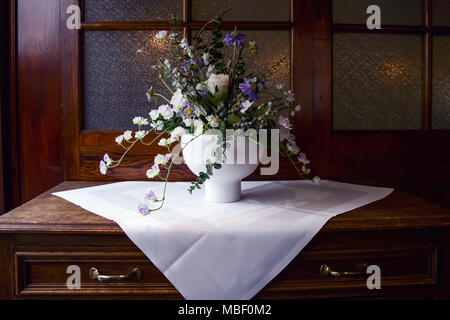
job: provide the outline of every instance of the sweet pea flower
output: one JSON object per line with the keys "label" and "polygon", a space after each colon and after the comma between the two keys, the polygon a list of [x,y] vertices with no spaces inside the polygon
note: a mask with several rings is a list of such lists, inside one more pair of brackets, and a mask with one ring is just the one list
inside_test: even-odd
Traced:
{"label": "sweet pea flower", "polygon": [[171,158],[171,154],[170,153],[165,155],[159,154],[157,155],[154,160],[155,164],[160,165],[166,165],[170,159]]}
{"label": "sweet pea flower", "polygon": [[167,34],[167,31],[166,30],[162,30],[158,32],[155,36],[155,38],[160,39],[160,40],[165,38]]}
{"label": "sweet pea flower", "polygon": [[287,103],[294,102],[295,100],[295,94],[290,90],[286,91],[285,90],[284,94],[286,97],[285,99]]}
{"label": "sweet pea flower", "polygon": [[158,113],[163,116],[163,118],[167,120],[172,118],[174,115],[174,113],[173,108],[168,105],[161,105],[158,109]]}
{"label": "sweet pea flower", "polygon": [[160,171],[159,166],[156,164],[154,164],[148,171],[147,169],[146,175],[149,179],[153,179],[155,177],[159,175]]}
{"label": "sweet pea flower", "polygon": [[180,112],[182,108],[187,102],[186,98],[183,95],[181,89],[177,89],[173,95],[171,99],[170,103],[173,107],[176,112]]}
{"label": "sweet pea flower", "polygon": [[187,119],[183,119],[183,123],[188,127],[192,125],[193,125],[194,121],[194,119],[190,118],[185,118]]}
{"label": "sweet pea flower", "polygon": [[159,146],[166,147],[173,143],[175,141],[171,139],[162,138],[158,143]]}
{"label": "sweet pea flower", "polygon": [[309,174],[311,170],[304,165],[302,167],[302,172],[305,174]]}
{"label": "sweet pea flower", "polygon": [[148,193],[144,196],[144,200],[149,202],[152,203],[158,200],[157,199],[157,198],[154,192],[155,191],[149,191],[149,193]]}
{"label": "sweet pea flower", "polygon": [[320,182],[320,177],[316,176],[314,177],[313,177],[312,181],[317,184]]}
{"label": "sweet pea flower", "polygon": [[203,130],[204,126],[203,121],[199,120],[195,120],[194,123],[194,135],[197,136],[202,134],[203,132]]}
{"label": "sweet pea flower", "polygon": [[105,153],[103,159],[103,161],[107,164],[105,165],[110,166],[112,162],[112,161],[108,154]]}
{"label": "sweet pea flower", "polygon": [[254,102],[254,101],[247,100],[242,103],[242,110],[241,108],[240,112],[244,113],[251,107]]}
{"label": "sweet pea flower", "polygon": [[279,90],[283,90],[284,88],[284,84],[280,83],[279,84],[275,84],[275,88]]}
{"label": "sweet pea flower", "polygon": [[307,158],[305,152],[304,154],[303,152],[299,154],[298,158],[297,158],[299,162],[303,163],[305,165],[309,164],[310,162]]}
{"label": "sweet pea flower", "polygon": [[100,172],[102,175],[106,175],[107,171],[107,167],[106,163],[102,160],[100,162],[99,168]]}
{"label": "sweet pea flower", "polygon": [[115,140],[116,143],[121,144],[124,138],[124,136],[122,135],[120,135],[116,137]]}
{"label": "sweet pea flower", "polygon": [[212,127],[215,128],[219,127],[219,124],[215,116],[211,115],[210,115],[205,118],[208,120],[208,124]]}
{"label": "sweet pea flower", "polygon": [[132,131],[128,130],[124,132],[123,136],[125,140],[129,141],[132,137]]}
{"label": "sweet pea flower", "polygon": [[280,115],[278,122],[281,126],[287,129],[291,130],[292,128],[292,126],[289,120],[290,119],[284,116]]}
{"label": "sweet pea flower", "polygon": [[298,154],[299,152],[299,147],[294,143],[296,142],[288,142],[286,145],[287,148],[290,152],[294,154]]}
{"label": "sweet pea flower", "polygon": [[160,114],[159,115],[159,111],[157,110],[151,110],[149,114],[150,118],[154,121],[158,119]]}
{"label": "sweet pea flower", "polygon": [[202,56],[202,59],[206,67],[207,66],[208,66],[210,62],[210,57],[209,53],[205,52]]}
{"label": "sweet pea flower", "polygon": [[139,203],[138,206],[138,212],[142,214],[142,215],[146,215],[150,213],[150,210],[147,205],[143,203]]}
{"label": "sweet pea flower", "polygon": [[147,119],[142,117],[136,117],[133,119],[133,123],[137,125],[148,125],[149,123]]}
{"label": "sweet pea flower", "polygon": [[140,131],[135,132],[135,138],[137,139],[141,139],[146,136],[148,132],[142,130]]}
{"label": "sweet pea flower", "polygon": [[162,120],[159,120],[153,123],[151,123],[151,127],[157,130],[158,131],[160,131],[164,129],[164,124]]}
{"label": "sweet pea flower", "polygon": [[180,137],[187,133],[185,129],[184,128],[179,126],[180,127],[175,128],[171,133],[171,138],[174,140],[179,140]]}

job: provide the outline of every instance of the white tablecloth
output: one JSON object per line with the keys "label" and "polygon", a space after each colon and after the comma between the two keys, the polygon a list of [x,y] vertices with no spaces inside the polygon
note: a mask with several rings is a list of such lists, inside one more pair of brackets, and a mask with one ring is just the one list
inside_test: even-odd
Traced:
{"label": "white tablecloth", "polygon": [[250,299],[277,275],[307,244],[329,219],[337,215],[383,198],[391,193],[392,189],[353,185],[324,180],[317,184],[307,181],[243,182],[243,199],[238,202],[225,204],[206,202],[201,190],[190,195],[187,191],[188,183],[168,183],[165,208],[143,217],[136,209],[148,191],[153,190],[161,196],[163,184],[159,182],[122,182],[68,191],[53,193],[58,196],[78,205],[87,210],[118,223],[125,233],[146,255],[186,299]]}

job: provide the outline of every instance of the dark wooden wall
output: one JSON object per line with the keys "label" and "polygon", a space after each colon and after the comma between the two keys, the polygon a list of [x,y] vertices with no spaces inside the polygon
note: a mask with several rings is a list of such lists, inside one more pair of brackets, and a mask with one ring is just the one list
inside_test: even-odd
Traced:
{"label": "dark wooden wall", "polygon": [[[80,0],[8,0],[1,3],[10,5],[6,21],[9,28],[9,54],[8,103],[3,113],[4,135],[4,161],[6,188],[6,207],[9,209],[32,198],[63,180],[88,180],[105,179],[111,181],[142,178],[147,164],[159,149],[138,149],[127,159],[128,166],[112,171],[112,175],[103,178],[98,172],[98,161],[105,152],[113,154],[119,151],[113,140],[117,132],[96,132],[84,131],[82,125],[82,42],[83,30],[132,29],[161,28],[168,26],[152,23],[84,23],[82,31],[72,31],[65,28],[66,9],[69,4],[81,4]],[[292,29],[293,65],[293,87],[304,109],[297,119],[296,133],[302,146],[312,159],[314,172],[322,177],[339,180],[356,179],[367,179],[379,184],[406,188],[434,201],[450,205],[450,151],[448,147],[449,131],[433,132],[427,125],[424,131],[387,132],[383,131],[341,132],[332,130],[332,48],[331,0],[293,0],[292,22],[274,24],[269,27]],[[193,177],[184,167],[179,167],[175,172],[175,179],[185,180]],[[278,178],[292,178],[291,168],[284,164]],[[186,29],[199,27],[187,15],[182,25]],[[242,24],[243,28],[268,27],[258,23]],[[190,0],[184,0],[185,6],[189,7]]]}

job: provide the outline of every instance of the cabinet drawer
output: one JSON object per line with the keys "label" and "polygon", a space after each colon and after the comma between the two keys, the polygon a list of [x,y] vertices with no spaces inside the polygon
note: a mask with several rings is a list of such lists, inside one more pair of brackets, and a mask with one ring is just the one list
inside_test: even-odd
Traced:
{"label": "cabinet drawer", "polygon": [[[404,293],[411,289],[420,289],[424,292],[429,288],[435,286],[438,280],[438,243],[424,240],[420,243],[404,241],[399,233],[399,238],[384,239],[375,237],[369,237],[365,240],[348,242],[344,240],[340,243],[318,242],[309,246],[298,256],[263,290],[258,294],[257,298],[289,298],[302,297],[306,298],[325,297],[343,297],[386,296],[396,290]],[[367,286],[367,281],[374,271],[367,272],[367,266],[375,266],[379,268],[381,290],[374,289],[370,290]],[[324,275],[320,270],[326,267],[336,273]]]}
{"label": "cabinet drawer", "polygon": [[[141,252],[116,252],[112,253],[92,252],[16,252],[15,257],[16,273],[15,290],[17,296],[59,296],[63,295],[86,296],[128,296],[135,297],[142,296],[146,298],[181,298],[176,290],[165,277]],[[80,289],[69,289],[66,282],[73,272],[66,273],[69,266],[78,266],[80,270]],[[108,276],[131,275],[126,279],[112,279],[108,281],[101,281],[91,278],[91,268],[97,269],[99,274]],[[136,267],[139,271],[139,278],[133,271]]]}

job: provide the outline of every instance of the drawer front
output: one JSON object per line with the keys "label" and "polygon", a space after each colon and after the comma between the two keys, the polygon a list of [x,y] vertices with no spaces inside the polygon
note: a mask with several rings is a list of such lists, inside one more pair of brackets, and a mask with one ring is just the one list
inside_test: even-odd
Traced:
{"label": "drawer front", "polygon": [[[177,291],[164,276],[141,252],[116,252],[112,253],[90,252],[19,252],[15,252],[16,278],[16,296],[131,296],[135,297],[140,296],[147,298],[181,298]],[[70,289],[66,283],[71,276],[69,284],[77,284],[72,279],[78,276],[70,266],[79,266],[79,288]],[[92,279],[91,271],[95,267],[102,281],[98,279]],[[117,276],[130,275],[124,279],[117,279]],[[104,276],[113,276],[115,279],[104,279]]]}
{"label": "drawer front", "polygon": [[[438,243],[432,239],[420,238],[421,234],[415,234],[418,238],[404,238],[402,233],[396,234],[392,237],[381,237],[384,233],[367,234],[364,239],[358,239],[350,236],[347,240],[345,236],[340,239],[334,236],[318,238],[301,253],[263,290],[258,294],[257,298],[292,298],[303,297],[307,298],[324,297],[362,297],[387,296],[392,292],[397,292],[393,297],[406,297],[413,291],[416,296],[423,293],[427,297],[433,297],[438,279]],[[369,289],[367,282],[373,284],[374,272],[370,266],[378,267],[380,289],[373,288]],[[418,287],[424,292],[417,292]]]}

